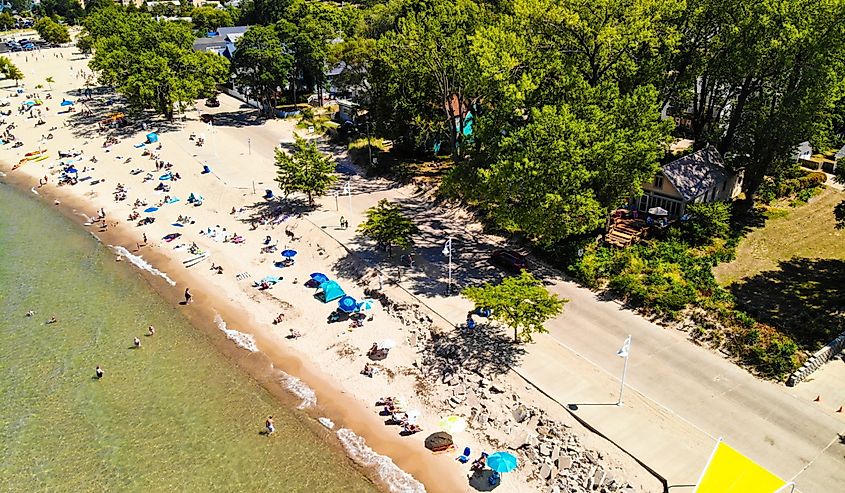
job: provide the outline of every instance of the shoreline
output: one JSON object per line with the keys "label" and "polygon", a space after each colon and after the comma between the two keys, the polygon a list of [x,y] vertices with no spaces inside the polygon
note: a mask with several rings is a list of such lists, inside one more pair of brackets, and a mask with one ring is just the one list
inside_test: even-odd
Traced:
{"label": "shoreline", "polygon": [[[410,475],[425,486],[425,491],[432,493],[460,491],[465,485],[454,483],[450,487],[436,468],[452,462],[451,455],[446,462],[442,460],[445,456],[431,456],[437,463],[427,464],[428,451],[412,451],[402,439],[391,439],[380,432],[384,427],[378,417],[369,416],[358,408],[360,404],[345,391],[332,384],[313,367],[318,362],[309,362],[288,349],[272,343],[272,338],[258,330],[252,329],[247,333],[253,336],[261,349],[253,353],[230,340],[215,324],[217,316],[229,326],[256,327],[255,322],[200,288],[191,288],[195,300],[200,300],[187,307],[172,301],[181,298],[180,287],[195,279],[178,270],[179,265],[171,258],[154,250],[134,253],[175,281],[175,286],[168,283],[160,276],[133,265],[131,269],[137,272],[159,296],[182,313],[193,327],[202,333],[223,356],[248,374],[270,393],[281,405],[300,410],[307,416],[312,429],[330,431],[334,435],[330,440],[333,446],[345,448],[335,433],[344,427],[365,440],[365,444],[376,453],[393,461],[400,470]],[[132,242],[129,235],[117,228],[111,231],[93,233],[84,224],[83,200],[73,194],[58,189],[37,191],[38,199],[93,236],[97,242],[117,255],[115,246],[130,250]],[[392,489],[379,474],[377,466],[362,464],[345,449],[346,456],[377,486],[384,491],[414,491],[403,489]],[[30,192],[34,189],[21,175],[12,175],[10,166],[0,160],[1,181],[23,193]],[[313,392],[315,396],[312,403],[296,405],[297,401],[302,399],[279,378],[279,371],[302,382],[306,393]],[[328,418],[335,426],[329,430],[319,419]],[[55,200],[60,200],[60,205],[50,205]]]}

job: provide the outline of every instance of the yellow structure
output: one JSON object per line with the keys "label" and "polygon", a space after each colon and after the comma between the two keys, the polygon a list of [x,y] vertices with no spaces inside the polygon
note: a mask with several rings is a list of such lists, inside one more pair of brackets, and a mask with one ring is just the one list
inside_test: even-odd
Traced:
{"label": "yellow structure", "polygon": [[787,483],[723,442],[720,439],[698,483],[694,493],[774,493],[783,491]]}

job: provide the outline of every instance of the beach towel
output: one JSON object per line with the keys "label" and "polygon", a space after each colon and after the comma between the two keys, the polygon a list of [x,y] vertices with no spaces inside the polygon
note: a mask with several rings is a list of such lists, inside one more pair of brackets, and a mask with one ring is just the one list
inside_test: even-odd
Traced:
{"label": "beach towel", "polygon": [[159,209],[156,207],[150,207],[144,210],[145,213],[150,213],[155,212]]}
{"label": "beach towel", "polygon": [[138,143],[140,144],[135,144],[134,147],[136,148],[140,148],[145,147],[146,144],[144,143]]}
{"label": "beach towel", "polygon": [[184,227],[184,225],[180,223],[172,223],[172,226],[179,227]]}
{"label": "beach towel", "polygon": [[165,174],[160,176],[159,180],[164,181],[171,180],[172,176],[169,172]]}
{"label": "beach towel", "polygon": [[172,204],[180,201],[181,200],[177,197],[172,197],[165,202],[168,204]]}

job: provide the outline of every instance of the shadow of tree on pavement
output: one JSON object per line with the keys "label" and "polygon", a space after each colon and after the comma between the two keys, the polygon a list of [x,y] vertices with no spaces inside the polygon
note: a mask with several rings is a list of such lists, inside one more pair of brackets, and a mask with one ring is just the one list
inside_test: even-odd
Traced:
{"label": "shadow of tree on pavement", "polygon": [[845,330],[845,260],[794,258],[779,263],[779,270],[767,271],[732,285],[730,289],[736,298],[737,306],[760,322],[773,326],[794,339],[803,348],[814,351],[836,337]]}
{"label": "shadow of tree on pavement", "polygon": [[427,340],[423,352],[427,360],[424,368],[438,376],[444,376],[456,372],[458,368],[475,372],[483,376],[501,375],[509,371],[513,366],[517,366],[526,352],[522,345],[514,343],[512,339],[506,336],[503,329],[484,324],[478,324],[474,330],[458,330],[440,334],[432,333],[431,339]]}

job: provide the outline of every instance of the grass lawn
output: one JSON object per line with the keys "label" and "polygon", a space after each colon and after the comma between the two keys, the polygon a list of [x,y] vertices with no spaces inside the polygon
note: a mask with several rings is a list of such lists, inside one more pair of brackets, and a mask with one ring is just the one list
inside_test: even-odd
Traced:
{"label": "grass lawn", "polygon": [[804,349],[813,350],[834,338],[845,329],[845,230],[835,230],[833,211],[835,205],[845,198],[845,194],[832,189],[828,189],[807,204],[767,220],[764,226],[752,231],[741,241],[734,261],[717,266],[714,270],[717,280],[734,294],[737,307],[750,315],[759,322],[767,324],[790,336]]}
{"label": "grass lawn", "polygon": [[719,283],[726,286],[736,281],[756,275],[762,272],[777,269],[780,262],[797,257],[802,258],[845,259],[845,230],[836,230],[833,209],[836,204],[845,199],[845,193],[829,188],[805,205],[792,209],[787,209],[785,214],[772,214],[778,217],[766,221],[765,226],[749,233],[740,243],[734,261],[718,265],[714,270],[714,275]]}

